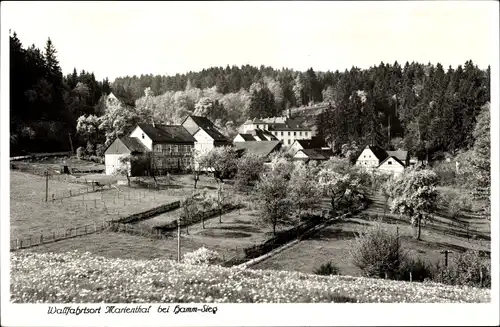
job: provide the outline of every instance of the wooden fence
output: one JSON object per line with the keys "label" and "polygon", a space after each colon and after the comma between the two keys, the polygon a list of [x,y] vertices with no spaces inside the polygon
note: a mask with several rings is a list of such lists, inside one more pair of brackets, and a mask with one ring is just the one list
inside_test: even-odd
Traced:
{"label": "wooden fence", "polygon": [[61,229],[53,230],[47,233],[42,233],[25,238],[21,238],[11,239],[10,243],[10,247],[11,251],[29,248],[68,239],[91,234],[97,233],[106,229],[112,223],[109,221],[102,221],[102,222],[90,224],[82,226],[77,226],[65,229]]}
{"label": "wooden fence", "polygon": [[[123,222],[136,222],[140,219],[146,219],[152,216],[168,211],[176,209],[180,206],[180,201],[170,203],[140,213],[118,218],[100,222],[95,222],[90,224],[63,229],[57,229],[44,233],[43,232],[29,237],[12,239],[10,244],[11,246],[11,251],[28,248],[67,239],[96,233],[112,227],[112,230],[119,231],[130,229],[129,227],[122,227],[119,225],[128,225]],[[159,235],[161,233],[157,231],[153,232]]]}

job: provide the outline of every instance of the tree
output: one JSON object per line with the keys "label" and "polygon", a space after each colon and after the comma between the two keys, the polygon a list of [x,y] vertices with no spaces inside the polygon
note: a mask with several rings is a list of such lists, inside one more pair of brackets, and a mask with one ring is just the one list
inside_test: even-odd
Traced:
{"label": "tree", "polygon": [[200,167],[213,172],[215,180],[219,183],[223,183],[223,179],[231,176],[234,172],[236,168],[236,153],[233,147],[226,146],[220,147],[215,147],[204,153],[200,153],[197,157],[197,162]]}
{"label": "tree", "polygon": [[491,163],[490,148],[490,104],[488,103],[483,107],[476,124],[473,134],[475,140],[472,150],[471,166],[473,167],[476,187],[476,191],[479,197],[486,200],[489,206],[489,199],[491,183],[490,167]]}
{"label": "tree", "polygon": [[290,219],[289,215],[293,207],[292,201],[289,199],[288,194],[289,189],[287,180],[280,174],[276,172],[271,172],[261,176],[261,178],[256,187],[257,201],[259,205],[261,221],[272,226],[273,235],[276,235],[276,229],[277,225],[286,224],[290,223]]}
{"label": "tree", "polygon": [[332,207],[332,210],[335,210],[340,202],[342,200],[347,196],[358,196],[361,188],[359,179],[350,173],[339,173],[330,168],[323,168],[319,173],[318,178],[319,182],[319,186],[322,188],[323,192],[329,196]]}
{"label": "tree", "polygon": [[435,210],[438,202],[438,192],[436,188],[438,182],[438,178],[437,174],[430,170],[414,170],[403,174],[396,179],[393,184],[393,188],[391,192],[392,196],[392,201],[390,209],[392,213],[396,213],[408,218],[413,226],[417,226],[418,230],[416,238],[419,240],[421,239],[421,229],[422,223],[430,219],[431,215]]}
{"label": "tree", "polygon": [[316,177],[313,169],[302,162],[298,162],[295,166],[295,168],[291,174],[289,183],[290,187],[290,196],[297,212],[301,215],[312,211],[317,208],[321,200],[321,191],[318,185]]}
{"label": "tree", "polygon": [[235,184],[239,189],[243,188],[248,185],[252,182],[258,180],[259,176],[264,169],[264,163],[265,159],[262,155],[258,155],[253,153],[246,153],[237,160],[237,170],[235,178],[236,180]]}
{"label": "tree", "polygon": [[132,155],[128,155],[119,158],[120,166],[113,171],[113,175],[118,176],[125,176],[127,179],[127,183],[129,187],[131,182],[131,180],[130,182],[131,172],[131,167],[134,160],[134,158]]}

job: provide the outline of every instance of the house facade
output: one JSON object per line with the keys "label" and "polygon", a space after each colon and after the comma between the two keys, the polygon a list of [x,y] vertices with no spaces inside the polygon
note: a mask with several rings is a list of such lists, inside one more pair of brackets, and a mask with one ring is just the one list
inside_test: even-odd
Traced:
{"label": "house facade", "polygon": [[[106,174],[111,175],[120,165],[119,158],[131,154],[141,154],[150,153],[152,162],[152,167],[156,172],[160,172],[174,170],[186,170],[191,168],[192,164],[192,152],[194,148],[195,139],[185,128],[179,125],[143,124],[138,124],[128,136],[116,139],[105,151],[105,158]],[[131,176],[140,175],[145,172],[129,166]]]}
{"label": "house facade", "polygon": [[215,147],[222,146],[227,146],[231,144],[229,140],[218,129],[209,119],[205,117],[197,116],[190,115],[184,119],[181,125],[192,135],[195,141],[195,145],[194,149],[199,152],[205,152]]}
{"label": "house facade", "polygon": [[313,135],[313,132],[311,128],[305,127],[298,121],[285,117],[272,117],[274,118],[255,119],[247,121],[242,127],[243,133],[247,133],[252,130],[257,129],[261,129],[269,132],[282,142],[283,146],[288,148],[296,140],[311,139]]}
{"label": "house facade", "polygon": [[[146,147],[138,140],[135,138],[125,136],[116,139],[106,150],[104,154],[105,156],[105,175],[112,175],[116,170],[124,165],[120,160],[125,157],[129,155],[140,155],[148,151]],[[140,168],[127,163],[128,174],[132,176],[134,175],[138,175],[141,173]]]}
{"label": "house facade", "polygon": [[404,172],[405,168],[405,164],[402,162],[397,158],[393,156],[389,156],[381,163],[377,169],[379,171],[385,173],[391,174],[394,176],[398,176],[402,174]]}
{"label": "house facade", "polygon": [[356,165],[364,167],[369,170],[383,172],[392,174],[395,176],[402,174],[406,167],[410,166],[410,159],[407,151],[397,150],[399,151],[387,151],[377,146],[370,145],[365,148],[357,159]]}
{"label": "house facade", "polygon": [[357,159],[356,164],[362,166],[366,168],[377,168],[383,160],[385,160],[388,156],[387,152],[383,149],[374,145],[370,145],[365,147],[365,148]]}

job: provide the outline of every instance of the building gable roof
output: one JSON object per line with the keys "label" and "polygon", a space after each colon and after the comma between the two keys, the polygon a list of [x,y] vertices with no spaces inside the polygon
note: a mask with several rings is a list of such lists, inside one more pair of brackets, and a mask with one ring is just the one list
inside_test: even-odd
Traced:
{"label": "building gable roof", "polygon": [[[211,137],[216,141],[228,141],[227,139],[217,128],[208,118],[200,116],[196,116],[190,115],[184,121],[188,118],[191,117],[191,118],[200,129],[202,129]],[[196,132],[192,134],[196,134],[197,130]]]}
{"label": "building gable roof", "polygon": [[384,163],[390,159],[393,159],[402,166],[405,167],[405,164],[400,160],[396,157],[394,156],[388,156],[387,158],[380,163],[378,167],[382,166]]}
{"label": "building gable roof", "polygon": [[408,158],[408,151],[401,150],[397,150],[395,151],[387,151],[387,153],[389,156],[393,156],[400,160],[400,161],[405,162]]}
{"label": "building gable roof", "polygon": [[255,137],[254,139],[253,135],[249,134],[245,134],[242,133],[238,134],[239,135],[246,141],[255,141]]}
{"label": "building gable roof", "polygon": [[261,141],[259,142],[240,142],[234,143],[235,148],[239,150],[239,149],[243,149],[247,152],[248,152],[265,156],[267,156],[280,145],[280,141]]}
{"label": "building gable roof", "polygon": [[323,141],[319,138],[317,137],[315,137],[309,140],[295,140],[298,144],[302,146],[302,148],[307,149],[314,149],[321,148],[325,145]]}
{"label": "building gable roof", "polygon": [[316,160],[327,160],[330,158],[329,157],[333,156],[333,152],[331,150],[311,149],[301,149],[296,152],[300,152],[304,153],[309,159]]}
{"label": "building gable roof", "polygon": [[386,159],[388,156],[387,152],[383,149],[378,146],[372,145],[370,145],[365,148],[366,149],[370,149],[372,152],[377,158],[377,159],[381,161]]}
{"label": "building gable roof", "polygon": [[142,131],[155,143],[193,143],[196,141],[192,136],[183,126],[177,125],[167,125],[155,124],[154,126],[151,124],[138,124]]}
{"label": "building gable roof", "polygon": [[260,129],[256,129],[252,131],[251,130],[251,135],[259,137],[262,140],[274,141],[278,140],[273,134],[268,131]]}
{"label": "building gable roof", "polygon": [[106,154],[117,154],[126,153],[126,148],[131,153],[144,153],[148,151],[144,145],[136,138],[134,137],[123,136],[117,138],[108,146],[104,152]]}

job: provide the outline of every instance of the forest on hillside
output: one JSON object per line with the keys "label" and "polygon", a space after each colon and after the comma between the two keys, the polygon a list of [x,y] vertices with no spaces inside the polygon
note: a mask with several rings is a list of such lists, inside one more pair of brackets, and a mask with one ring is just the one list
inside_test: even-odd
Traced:
{"label": "forest on hillside", "polygon": [[[69,132],[74,139],[76,135],[76,120],[83,115],[94,114],[104,111],[103,94],[108,94],[111,90],[109,80],[97,81],[93,73],[82,70],[77,74],[76,67],[71,75],[63,76],[57,57],[57,50],[49,37],[42,51],[34,45],[24,47],[14,31],[10,37],[10,150],[11,156],[28,152],[65,151],[70,149]],[[75,145],[79,142],[75,139]]]}
{"label": "forest on hillside", "polygon": [[[55,151],[68,148],[67,133],[78,134],[74,141],[76,145],[104,146],[125,132],[137,122],[179,123],[188,114],[206,115],[227,134],[234,135],[238,127],[249,118],[281,115],[285,108],[304,107],[321,103],[326,108],[317,118],[318,133],[338,150],[343,144],[355,142],[361,146],[371,143],[408,150],[415,154],[439,154],[469,149],[473,143],[473,130],[481,110],[490,100],[490,68],[482,70],[469,60],[462,66],[445,68],[440,64],[406,63],[402,66],[398,63],[381,63],[366,69],[353,68],[343,71],[315,71],[311,68],[304,72],[286,68],[243,66],[212,67],[200,71],[172,76],[148,75],[118,77],[110,84],[107,79],[98,83],[93,74],[84,71],[62,76],[54,46],[49,40],[44,52],[32,47],[24,49],[14,33],[11,39],[11,151]],[[111,90],[123,102],[107,108],[106,98]]]}

